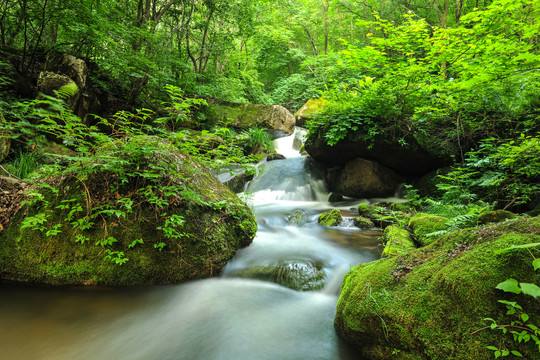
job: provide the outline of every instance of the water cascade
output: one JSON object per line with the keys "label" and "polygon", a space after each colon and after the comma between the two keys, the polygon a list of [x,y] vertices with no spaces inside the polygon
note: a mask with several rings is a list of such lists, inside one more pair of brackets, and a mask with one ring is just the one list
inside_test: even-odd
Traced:
{"label": "water cascade", "polygon": [[[280,139],[276,148],[287,158],[262,164],[258,175],[249,186],[244,196],[254,209],[259,225],[259,231],[251,246],[241,250],[227,266],[221,277],[182,285],[124,289],[61,289],[24,287],[0,284],[0,343],[3,358],[13,360],[84,360],[88,359],[113,360],[165,360],[169,359],[194,360],[267,360],[304,359],[337,360],[358,359],[358,355],[338,339],[332,326],[341,278],[351,266],[379,258],[378,233],[348,227],[324,228],[317,224],[318,214],[333,207],[326,201],[328,196],[319,171],[309,157],[298,155],[298,139],[302,134],[298,132],[292,136]],[[345,216],[348,206],[343,205]]]}

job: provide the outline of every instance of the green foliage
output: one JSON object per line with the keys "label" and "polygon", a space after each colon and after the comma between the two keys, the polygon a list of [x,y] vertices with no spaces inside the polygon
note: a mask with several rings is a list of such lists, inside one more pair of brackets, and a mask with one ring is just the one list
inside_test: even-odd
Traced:
{"label": "green foliage", "polygon": [[[498,300],[498,302],[505,305],[507,309],[506,315],[511,317],[512,321],[506,325],[499,324],[492,318],[483,319],[492,323],[488,326],[491,330],[500,331],[504,334],[511,334],[514,342],[517,344],[524,344],[532,340],[536,346],[540,355],[540,328],[535,324],[528,321],[532,318],[516,301]],[[496,285],[496,289],[515,294],[522,294],[530,296],[536,299],[540,297],[540,288],[537,284],[519,282],[512,277]],[[540,245],[540,243],[530,243],[532,244],[517,245],[497,251],[494,254],[499,255],[517,249],[527,249],[534,258],[533,263],[534,271],[538,270],[536,264],[538,259],[533,254],[531,249],[536,250]],[[495,358],[507,356],[511,354],[518,357],[523,357],[519,351],[502,348],[502,349],[495,346],[487,346],[486,348],[492,351]]]}
{"label": "green foliage", "polygon": [[15,159],[8,163],[3,165],[6,170],[13,175],[20,179],[26,179],[35,171],[41,167],[43,163],[43,159],[37,152],[33,151],[28,151],[18,150],[15,155]]}
{"label": "green foliage", "polygon": [[[335,63],[336,73],[351,74],[350,80],[343,76],[336,82],[327,81],[328,88],[321,95],[330,102],[325,112],[308,124],[308,137],[321,136],[330,146],[344,139],[353,132],[369,142],[378,137],[403,144],[413,141],[439,155],[462,157],[463,152],[473,147],[478,139],[492,135],[510,137],[523,133],[533,136],[538,129],[537,113],[538,99],[534,94],[540,81],[537,70],[540,59],[536,47],[538,39],[533,34],[539,12],[530,1],[511,2],[506,0],[492,2],[485,10],[478,10],[461,17],[460,26],[455,28],[436,27],[411,13],[405,15],[397,22],[384,19],[375,14],[375,20],[359,22],[365,27],[367,46],[348,45]],[[523,7],[529,9],[526,14],[522,12]]]}
{"label": "green foliage", "polygon": [[270,135],[266,129],[258,127],[253,127],[243,132],[239,135],[244,139],[244,143],[250,153],[267,152],[273,150],[274,146]]}
{"label": "green foliage", "polygon": [[[56,183],[48,180],[42,181],[40,187],[27,193],[26,204],[36,211],[24,218],[21,228],[42,232],[48,237],[58,236],[63,230],[63,224],[69,224],[74,232],[75,241],[84,244],[89,240],[88,232],[99,226],[106,229],[116,224],[117,219],[126,219],[149,205],[161,214],[161,219],[157,219],[157,228],[164,238],[177,240],[190,235],[183,230],[184,218],[179,215],[166,213],[171,206],[187,200],[206,206],[215,206],[200,200],[200,196],[187,189],[181,182],[173,179],[182,179],[175,163],[159,159],[177,150],[168,141],[170,134],[154,126],[150,111],[144,109],[135,113],[119,112],[110,119],[98,118],[98,125],[89,127],[63,106],[63,101],[48,97],[41,100],[35,100],[20,105],[23,118],[5,126],[19,139],[38,140],[45,135],[59,139],[77,151],[72,155],[56,155],[65,165],[61,168],[54,166],[42,166],[41,173],[47,177],[51,174],[69,183],[68,187],[82,187],[85,197],[64,198],[58,187],[66,186],[64,182]],[[105,248],[106,257],[116,264],[122,265],[129,260],[124,251],[132,249],[138,244],[142,244],[142,240],[135,240],[125,249],[117,248],[118,239],[105,232],[103,237],[96,240],[95,245]],[[187,116],[191,107],[203,103],[201,99],[183,99],[176,88],[170,87],[174,109],[181,116]],[[28,164],[34,153],[19,153],[17,166],[21,165],[19,171],[30,172]],[[63,213],[62,223],[54,224],[50,223],[54,211]],[[166,244],[157,241],[155,247],[161,251]],[[100,132],[99,128],[108,129],[108,134]]]}
{"label": "green foliage", "polygon": [[522,134],[516,140],[499,141],[493,138],[482,141],[478,150],[467,153],[463,165],[455,167],[448,175],[440,176],[443,181],[437,188],[445,191],[445,200],[456,200],[463,202],[480,199],[489,202],[498,202],[500,207],[510,207],[514,205],[528,204],[540,190],[540,135],[526,136]]}
{"label": "green foliage", "polygon": [[155,119],[154,122],[165,125],[168,128],[173,131],[177,130],[181,127],[189,127],[189,125],[195,121],[191,116],[192,111],[197,109],[201,106],[207,106],[208,104],[204,99],[198,98],[187,98],[183,95],[183,91],[179,87],[172,85],[167,85],[165,89],[169,96],[169,101],[161,105],[165,105],[165,110],[168,112],[169,116],[162,118]]}

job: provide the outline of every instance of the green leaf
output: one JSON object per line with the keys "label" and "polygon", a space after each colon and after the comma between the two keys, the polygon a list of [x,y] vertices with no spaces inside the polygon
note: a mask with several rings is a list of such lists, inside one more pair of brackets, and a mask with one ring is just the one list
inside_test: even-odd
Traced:
{"label": "green leaf", "polygon": [[493,346],[487,346],[486,348],[493,351],[497,351],[498,349],[497,347]]}
{"label": "green leaf", "polygon": [[521,318],[524,322],[528,321],[529,317],[529,315],[524,313],[522,315],[521,313]]}
{"label": "green leaf", "polygon": [[526,283],[520,283],[521,289],[524,294],[532,296],[535,298],[536,298],[540,297],[540,287],[534,284]]}
{"label": "green leaf", "polygon": [[512,350],[511,353],[516,356],[518,357],[522,357],[522,354],[519,352],[515,350]]}
{"label": "green leaf", "polygon": [[536,247],[540,247],[540,242],[536,242],[538,243],[533,243],[521,245],[512,245],[511,247],[495,251],[495,255],[498,255],[502,253],[517,249],[524,249]]}
{"label": "green leaf", "polygon": [[539,269],[540,267],[540,258],[536,259],[532,262],[532,264],[533,266],[535,271]]}
{"label": "green leaf", "polygon": [[495,358],[497,358],[501,356],[501,351],[497,350],[496,352],[495,350],[494,356],[495,354]]}
{"label": "green leaf", "polygon": [[498,289],[507,292],[511,292],[516,294],[520,294],[522,291],[519,286],[517,280],[513,279],[510,278],[503,282],[498,284],[496,287]]}

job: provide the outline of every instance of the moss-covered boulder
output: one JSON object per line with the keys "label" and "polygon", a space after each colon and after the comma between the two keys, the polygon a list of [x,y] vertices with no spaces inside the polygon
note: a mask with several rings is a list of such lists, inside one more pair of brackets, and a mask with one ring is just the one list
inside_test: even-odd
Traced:
{"label": "moss-covered boulder", "polygon": [[410,217],[404,213],[400,211],[392,210],[392,204],[381,203],[373,205],[364,203],[358,204],[358,211],[361,216],[367,218],[371,220],[375,226],[383,229],[393,224],[408,222],[406,221]]}
{"label": "moss-covered boulder", "polygon": [[321,113],[324,107],[327,102],[324,98],[312,98],[307,101],[294,115],[296,120],[296,126],[304,126],[308,120],[313,119],[317,115]]}
{"label": "moss-covered boulder", "polygon": [[447,229],[448,228],[447,223],[449,220],[448,218],[431,214],[421,213],[412,217],[409,222],[409,227],[412,229],[416,239],[420,246],[424,246],[428,245],[434,241],[438,237],[434,236],[427,236],[430,234]]}
{"label": "moss-covered boulder", "polygon": [[398,255],[402,255],[406,254],[415,249],[415,245],[410,232],[395,225],[392,225],[385,228],[384,233],[384,241],[385,245],[384,249],[382,253],[382,257],[389,257]]}
{"label": "moss-covered boulder", "polygon": [[333,210],[326,212],[322,213],[319,217],[318,219],[318,223],[324,226],[336,226],[340,224],[343,220],[341,213],[338,209],[333,209]]}
{"label": "moss-covered boulder", "polygon": [[496,223],[504,221],[509,219],[513,219],[517,217],[517,215],[509,211],[503,210],[494,210],[496,211],[491,211],[485,212],[479,215],[478,220],[479,223],[482,224]]}
{"label": "moss-covered boulder", "polygon": [[374,218],[378,216],[386,210],[382,207],[377,206],[368,204],[366,203],[360,203],[358,206],[358,212],[361,216],[369,218]]}
{"label": "moss-covered boulder", "polygon": [[269,129],[280,130],[288,134],[293,134],[295,125],[295,118],[288,110],[281,106],[277,105],[242,104],[234,103],[222,103],[218,104],[210,105],[207,110],[210,123],[224,123],[240,129],[247,129],[258,126]]}
{"label": "moss-covered boulder", "polygon": [[374,223],[369,219],[364,217],[358,217],[354,218],[353,222],[356,227],[363,229],[369,229],[375,227]]}
{"label": "moss-covered boulder", "polygon": [[188,156],[177,152],[172,145],[147,137],[141,137],[111,144],[109,149],[101,149],[92,160],[85,159],[76,171],[51,178],[34,187],[32,196],[26,196],[29,204],[20,209],[0,236],[0,279],[54,285],[96,285],[117,286],[178,283],[194,279],[206,278],[219,273],[240,247],[247,246],[254,237],[257,227],[253,214],[241,200],[203,167]]}
{"label": "moss-covered boulder", "polygon": [[519,248],[497,254],[496,250],[540,242],[540,217],[519,219],[515,221],[479,228],[471,228],[448,234],[426,247],[417,249],[407,254],[356,266],[345,276],[337,307],[335,326],[340,336],[360,349],[362,359],[425,359],[438,360],[457,359],[480,360],[493,358],[493,352],[485,346],[519,350],[527,360],[538,358],[538,348],[532,341],[525,345],[514,342],[511,335],[489,329],[490,323],[482,320],[491,317],[499,324],[510,324],[516,317],[506,315],[506,308],[498,299],[518,302],[530,316],[529,322],[538,325],[540,318],[538,303],[533,297],[502,292],[494,287],[509,278],[517,279],[521,282],[540,284],[540,272],[534,272],[531,264],[532,258],[527,250]]}

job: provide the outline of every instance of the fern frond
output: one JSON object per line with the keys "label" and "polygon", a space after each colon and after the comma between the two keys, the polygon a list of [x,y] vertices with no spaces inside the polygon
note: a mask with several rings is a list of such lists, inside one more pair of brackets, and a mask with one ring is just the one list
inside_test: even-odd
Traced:
{"label": "fern frond", "polygon": [[54,92],[59,99],[61,99],[65,100],[77,94],[78,90],[78,85],[74,82],[70,82],[59,89],[54,91]]}

